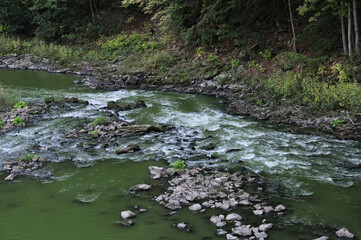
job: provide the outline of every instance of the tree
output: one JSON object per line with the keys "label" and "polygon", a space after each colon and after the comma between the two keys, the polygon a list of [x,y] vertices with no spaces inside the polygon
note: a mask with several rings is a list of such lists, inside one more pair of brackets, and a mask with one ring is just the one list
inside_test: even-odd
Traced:
{"label": "tree", "polygon": [[296,36],[294,24],[292,10],[291,2],[292,1],[288,0],[288,6],[290,19],[292,31],[293,37],[293,51],[296,52],[297,52],[296,41]]}

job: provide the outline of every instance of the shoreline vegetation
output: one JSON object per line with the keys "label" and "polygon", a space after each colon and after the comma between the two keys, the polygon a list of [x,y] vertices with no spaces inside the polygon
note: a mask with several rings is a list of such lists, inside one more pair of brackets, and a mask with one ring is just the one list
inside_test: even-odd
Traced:
{"label": "shoreline vegetation", "polygon": [[[42,70],[64,73],[76,73],[86,76],[80,84],[85,84],[95,89],[114,90],[122,88],[132,88],[155,89],[212,95],[225,98],[230,102],[228,110],[233,114],[244,115],[286,126],[289,131],[298,131],[304,129],[314,129],[325,133],[334,135],[339,138],[359,140],[361,136],[360,126],[361,91],[360,84],[354,80],[354,70],[345,60],[340,58],[338,62],[333,62],[324,57],[318,58],[313,58],[297,53],[285,52],[275,55],[268,51],[259,51],[258,45],[238,54],[249,56],[245,59],[241,58],[233,58],[229,61],[219,59],[216,55],[197,49],[198,55],[191,59],[181,59],[180,55],[167,51],[166,45],[154,42],[141,34],[127,34],[123,33],[117,37],[104,38],[86,47],[64,45],[49,43],[36,39],[24,40],[12,37],[0,36],[1,67],[10,68]],[[8,106],[15,101],[1,89],[1,99],[4,103],[9,102]],[[117,49],[118,45],[124,46]]]}

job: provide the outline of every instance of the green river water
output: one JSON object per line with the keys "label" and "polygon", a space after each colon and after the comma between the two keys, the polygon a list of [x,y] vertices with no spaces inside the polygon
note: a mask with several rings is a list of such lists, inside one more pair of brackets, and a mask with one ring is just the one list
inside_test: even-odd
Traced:
{"label": "green river water", "polygon": [[[43,115],[28,122],[26,128],[0,135],[0,162],[19,156],[36,143],[50,149],[42,154],[49,160],[60,160],[62,163],[47,163],[42,171],[52,171],[53,177],[49,179],[39,179],[21,176],[11,183],[0,182],[0,240],[91,239],[155,239],[226,239],[215,235],[216,227],[209,222],[209,218],[222,210],[208,210],[204,213],[191,213],[186,208],[173,216],[164,216],[170,212],[151,199],[167,189],[166,180],[156,181],[151,179],[147,167],[152,165],[167,166],[178,159],[184,159],[189,167],[204,164],[216,167],[227,167],[233,170],[245,167],[282,186],[282,195],[271,200],[287,206],[286,214],[278,219],[267,219],[276,226],[268,232],[270,239],[311,239],[325,235],[336,240],[334,233],[339,228],[346,227],[357,236],[361,237],[361,170],[346,170],[351,166],[361,163],[361,144],[356,142],[335,140],[315,135],[292,134],[280,131],[274,126],[226,113],[225,108],[217,98],[185,94],[135,90],[123,90],[111,92],[100,92],[74,86],[73,82],[78,76],[14,70],[0,70],[0,82],[19,98],[28,102],[40,102],[46,97],[64,98],[74,96],[90,102],[89,106],[79,106],[69,109],[51,109]],[[164,133],[152,133],[139,137],[128,138],[119,143],[120,147],[133,143],[140,145],[143,150],[137,153],[119,156],[115,154],[114,147],[103,149],[100,145],[89,151],[80,150],[76,142],[68,142],[64,137],[73,128],[105,113],[106,102],[120,100],[125,103],[132,103],[140,99],[145,101],[149,108],[119,112],[119,118],[146,124],[164,123],[175,126],[174,130]],[[121,226],[120,211],[132,210],[135,205],[145,209],[149,212],[137,214],[132,227]],[[128,188],[139,183],[149,183],[154,186],[152,190],[130,197]],[[236,209],[241,215],[247,217],[249,222],[260,222],[262,218],[254,217],[248,210]],[[179,230],[171,225],[186,221],[191,232]],[[216,149],[204,150],[202,146],[214,145]],[[197,146],[195,151],[188,147],[191,142]],[[0,178],[4,179],[8,174],[0,171]],[[242,150],[229,153],[230,148]]]}

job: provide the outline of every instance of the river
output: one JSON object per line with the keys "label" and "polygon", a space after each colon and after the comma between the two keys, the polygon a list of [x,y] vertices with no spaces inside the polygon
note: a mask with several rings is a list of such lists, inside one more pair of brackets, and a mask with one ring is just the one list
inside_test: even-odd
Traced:
{"label": "river", "polygon": [[[0,182],[0,239],[163,239],[226,239],[215,235],[216,227],[209,223],[209,217],[220,210],[208,210],[202,214],[192,213],[185,209],[175,216],[163,216],[170,212],[151,199],[166,190],[167,182],[151,180],[148,171],[148,165],[166,166],[177,160],[184,159],[189,167],[203,164],[219,168],[228,168],[234,171],[244,167],[261,175],[282,188],[277,200],[287,207],[286,214],[275,221],[275,228],[269,232],[269,239],[312,239],[325,234],[331,236],[339,228],[346,227],[357,236],[361,237],[361,169],[348,170],[348,168],[361,163],[361,145],[357,142],[332,139],[316,134],[294,134],[278,130],[276,126],[246,118],[227,114],[225,105],[216,98],[206,96],[139,90],[122,90],[110,92],[94,91],[87,88],[74,86],[73,82],[80,76],[53,74],[42,72],[2,69],[0,73],[0,82],[12,93],[26,102],[41,102],[46,96],[61,99],[74,96],[80,99],[89,101],[89,106],[79,106],[68,109],[50,109],[44,114],[28,122],[26,128],[0,135],[0,162],[19,156],[36,144],[48,149],[42,154],[48,159],[61,161],[61,163],[47,163],[43,171],[52,171],[53,177],[49,179],[40,179],[21,176],[11,183]],[[125,104],[141,100],[145,101],[147,108],[119,112],[117,117],[142,124],[170,124],[176,129],[163,133],[152,133],[139,137],[128,138],[118,143],[122,147],[134,142],[144,149],[138,153],[116,156],[114,147],[103,148],[99,145],[88,151],[81,150],[75,142],[68,142],[64,136],[73,128],[108,112],[103,109],[109,101],[121,100]],[[128,228],[121,225],[120,212],[136,206],[149,210],[136,217],[134,226]],[[130,196],[128,188],[139,183],[152,183],[155,187],[150,191],[139,194],[135,197]],[[188,232],[179,230],[171,225],[183,221],[187,222],[192,230]],[[0,171],[0,178],[6,178],[6,173]]]}

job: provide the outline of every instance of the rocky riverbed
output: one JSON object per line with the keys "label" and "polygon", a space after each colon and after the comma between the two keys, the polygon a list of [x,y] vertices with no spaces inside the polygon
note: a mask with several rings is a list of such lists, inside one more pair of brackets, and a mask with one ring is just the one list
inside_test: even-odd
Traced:
{"label": "rocky riverbed", "polygon": [[[220,85],[216,83],[219,76],[210,76],[205,79],[195,79],[185,85],[173,84],[166,84],[161,81],[155,81],[153,76],[149,73],[137,72],[130,75],[121,73],[121,67],[114,62],[86,63],[88,62],[77,63],[65,68],[58,62],[27,55],[23,56],[12,54],[0,57],[0,67],[4,68],[19,69],[39,70],[56,73],[69,73],[83,75],[85,79],[74,83],[79,84],[86,85],[93,89],[106,90],[117,90],[122,88],[145,89],[168,91],[175,91],[187,93],[198,94],[211,95],[223,98],[229,101],[229,112],[233,114],[246,115],[254,118],[271,122],[281,126],[288,131],[296,132],[305,129],[315,129],[334,136],[341,139],[348,139],[361,140],[361,127],[360,116],[350,117],[348,113],[344,111],[324,114],[307,110],[305,106],[297,105],[280,104],[269,101],[263,101],[258,104],[247,102],[244,96],[249,93],[245,86],[238,84]],[[331,121],[339,120],[343,122],[341,126],[332,126]],[[244,67],[240,67],[237,71],[244,71]]]}

